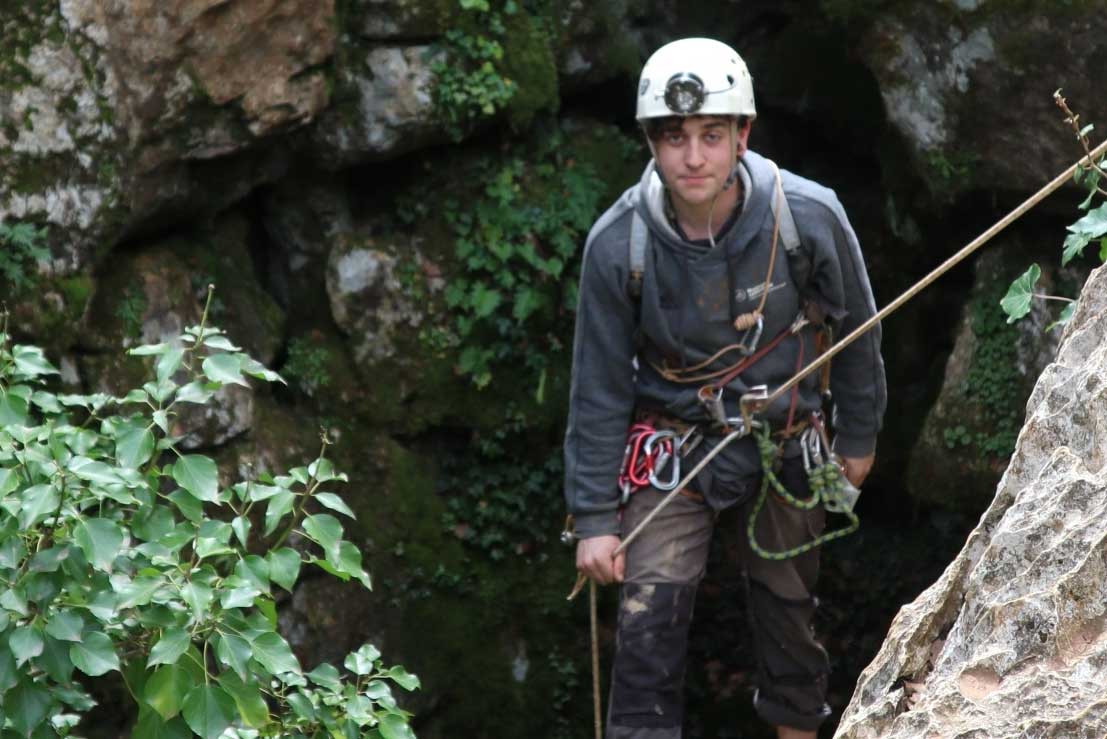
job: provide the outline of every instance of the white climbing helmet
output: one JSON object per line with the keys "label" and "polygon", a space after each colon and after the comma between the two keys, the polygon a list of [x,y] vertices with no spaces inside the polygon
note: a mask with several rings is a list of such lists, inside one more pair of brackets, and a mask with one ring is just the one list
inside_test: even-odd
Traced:
{"label": "white climbing helmet", "polygon": [[756,116],[751,75],[741,57],[726,44],[709,38],[686,38],[663,45],[648,59],[641,73],[638,91],[636,118],[640,122],[647,119],[672,116],[703,115]]}

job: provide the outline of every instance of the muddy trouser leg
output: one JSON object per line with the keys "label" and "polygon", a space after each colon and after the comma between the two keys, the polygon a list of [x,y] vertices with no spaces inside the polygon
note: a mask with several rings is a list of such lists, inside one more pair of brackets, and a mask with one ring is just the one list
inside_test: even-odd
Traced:
{"label": "muddy trouser leg", "polygon": [[[746,528],[752,506],[752,502],[744,505],[740,515],[740,548],[748,590],[748,609],[758,668],[758,688],[754,698],[755,709],[761,718],[771,724],[787,726],[803,730],[816,730],[831,711],[825,701],[829,664],[826,652],[814,637],[811,626],[817,603],[814,593],[819,567],[819,549],[779,562],[756,555],[749,546]],[[821,506],[809,512],[790,506],[771,493],[758,516],[756,532],[759,545],[771,551],[781,551],[809,541],[820,533],[825,525],[825,511]],[[779,476],[785,487],[797,497],[805,498],[810,494],[805,472],[799,459],[786,460]]]}
{"label": "muddy trouser leg", "polygon": [[[714,512],[705,504],[680,495],[649,524],[627,550],[626,576],[621,592],[608,719],[607,739],[680,739],[683,716],[683,690],[689,626],[692,618],[696,589],[704,573],[714,521]],[[665,496],[649,488],[634,494],[624,512],[623,533],[628,534]]]}

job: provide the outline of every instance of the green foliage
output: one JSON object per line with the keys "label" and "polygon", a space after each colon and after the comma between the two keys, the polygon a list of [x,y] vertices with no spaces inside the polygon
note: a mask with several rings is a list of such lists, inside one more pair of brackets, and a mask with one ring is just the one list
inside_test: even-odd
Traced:
{"label": "green foliage", "polygon": [[46,228],[27,223],[20,222],[10,225],[0,222],[0,277],[17,290],[27,287],[33,280],[36,262],[48,260],[50,256],[49,249],[45,246]]}
{"label": "green foliage", "polygon": [[[471,174],[471,181],[485,183],[475,198],[456,196],[440,200],[453,237],[460,274],[446,287],[445,300],[450,314],[424,335],[432,348],[456,347],[459,371],[481,388],[488,386],[498,371],[510,370],[511,382],[529,382],[541,401],[543,385],[554,356],[564,352],[564,337],[571,335],[579,270],[578,253],[588,229],[597,214],[606,187],[594,168],[565,156],[565,136],[558,130],[545,137],[538,151],[527,152],[521,147],[507,150],[499,158],[481,161]],[[419,217],[419,205],[408,209],[408,217]]]}
{"label": "green foliage", "polygon": [[1011,284],[1005,296],[1000,301],[1001,308],[1007,315],[1007,322],[1011,323],[1027,315],[1030,311],[1035,287],[1041,275],[1041,268],[1035,263],[1022,275]]}
{"label": "green foliage", "polygon": [[460,0],[460,6],[470,28],[454,28],[446,32],[444,41],[436,50],[446,57],[433,62],[431,70],[435,77],[432,95],[437,113],[446,124],[449,132],[455,140],[460,140],[474,123],[503,109],[517,92],[517,84],[503,74],[505,28],[503,16],[518,13],[518,8],[512,0],[506,2],[502,11],[493,10],[488,0]]}
{"label": "green foliage", "polygon": [[[1088,212],[1067,228],[1069,233],[1064,240],[1061,261],[1062,266],[1067,265],[1072,259],[1082,256],[1086,246],[1098,240],[1098,258],[1101,263],[1107,263],[1107,201],[1093,208],[1097,199],[1107,197],[1107,191],[1100,186],[1107,173],[1103,168],[1107,154],[1102,154],[1093,161],[1089,148],[1088,134],[1093,130],[1093,125],[1079,126],[1079,115],[1073,115],[1059,89],[1054,95],[1055,100],[1068,116],[1065,121],[1073,127],[1077,139],[1083,147],[1087,155],[1074,172],[1074,181],[1088,190],[1088,197],[1077,207]],[[1049,329],[1066,324],[1075,312],[1075,302],[1067,298],[1058,298],[1034,293],[1033,289],[1040,274],[1040,268],[1035,264],[1012,284],[1001,304],[1009,322],[1020,319],[1029,313],[1031,299],[1035,297],[1043,299],[1059,299],[1070,303]]]}
{"label": "green foliage", "polygon": [[947,428],[943,431],[943,436],[946,447],[952,450],[962,446],[967,446],[971,444],[973,440],[973,436],[965,426],[960,424],[955,427]]}
{"label": "green foliage", "polygon": [[141,336],[143,317],[148,306],[146,296],[139,287],[129,286],[125,291],[117,304],[115,312],[116,316],[122,323],[126,335],[133,338],[137,338]]}
{"label": "green foliage", "polygon": [[[346,479],[324,455],[283,475],[224,482],[211,457],[182,451],[170,430],[182,404],[205,404],[226,384],[248,385],[247,376],[271,382],[281,378],[239,350],[217,329],[205,326],[205,319],[174,342],[136,347],[130,353],[152,361],[151,380],[123,396],[56,394],[45,381],[57,372],[39,348],[13,344],[0,332],[0,698],[5,706],[0,721],[4,736],[70,736],[94,702],[87,691],[88,679],[119,671],[138,709],[133,737],[413,737],[406,713],[395,703],[392,684],[411,691],[420,683],[401,667],[385,667],[377,650],[367,644],[345,660],[345,673],[326,663],[306,672],[277,630],[277,590],[293,590],[303,566],[315,566],[341,579],[370,584],[358,549],[346,539],[340,517],[353,514],[329,488]],[[295,549],[283,545],[292,534],[302,543]]]}
{"label": "green foliage", "polygon": [[463,453],[447,456],[443,463],[443,483],[447,496],[447,511],[443,518],[443,527],[480,550],[496,562],[510,556],[527,556],[541,550],[553,537],[564,504],[556,493],[561,483],[563,469],[560,450],[537,458],[526,435],[522,417],[516,416],[515,422],[478,439]]}
{"label": "green foliage", "polygon": [[286,360],[281,369],[282,375],[294,383],[303,392],[312,398],[319,390],[329,387],[331,380],[327,367],[329,356],[326,348],[305,337],[296,337],[289,342]]}
{"label": "green foliage", "polygon": [[[1020,411],[1022,397],[1018,369],[1017,345],[1018,331],[1004,320],[1004,312],[992,293],[974,301],[972,308],[972,329],[977,341],[970,369],[963,388],[965,397],[979,405],[986,430],[976,432],[971,439],[982,456],[1006,457],[1012,454],[1022,418]],[[948,447],[951,440],[964,445],[967,441],[967,432],[954,428],[952,436],[947,433],[945,439]]]}

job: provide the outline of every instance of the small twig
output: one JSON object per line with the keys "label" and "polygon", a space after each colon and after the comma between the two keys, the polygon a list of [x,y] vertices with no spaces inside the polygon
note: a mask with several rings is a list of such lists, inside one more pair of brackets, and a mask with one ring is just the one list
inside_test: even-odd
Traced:
{"label": "small twig", "polygon": [[[1061,94],[1061,89],[1054,92],[1054,101],[1066,116],[1065,120],[1073,129],[1084,150],[1087,161],[1087,167],[1095,171],[1102,177],[1107,178],[1107,174],[1093,158],[1088,138],[1081,128],[1079,122],[1080,116],[1072,111],[1068,105],[1066,100]],[[1097,192],[1107,198],[1107,190],[1097,185],[1092,188]]]}

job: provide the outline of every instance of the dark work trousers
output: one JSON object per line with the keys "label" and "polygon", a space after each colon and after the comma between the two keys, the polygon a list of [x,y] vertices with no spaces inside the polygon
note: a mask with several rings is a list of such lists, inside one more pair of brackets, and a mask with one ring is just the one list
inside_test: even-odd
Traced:
{"label": "dark work trousers", "polygon": [[[697,586],[703,577],[717,514],[708,504],[680,495],[628,546],[625,579],[621,593],[608,719],[607,739],[681,739],[683,717],[683,688],[688,637]],[[740,504],[737,518],[740,562],[747,584],[747,607],[758,669],[754,708],[767,723],[814,731],[831,713],[825,701],[828,668],[827,653],[814,637],[810,625],[815,609],[814,589],[818,574],[819,550],[778,562],[761,558],[750,549],[745,528],[754,502]],[[806,542],[821,533],[826,521],[823,507],[810,511],[795,509],[771,494],[758,515],[757,540],[763,548],[778,552]],[[623,514],[623,535],[628,535],[665,496],[652,488],[634,493]],[[809,490],[801,459],[786,460],[778,476],[793,495],[806,498]]]}

